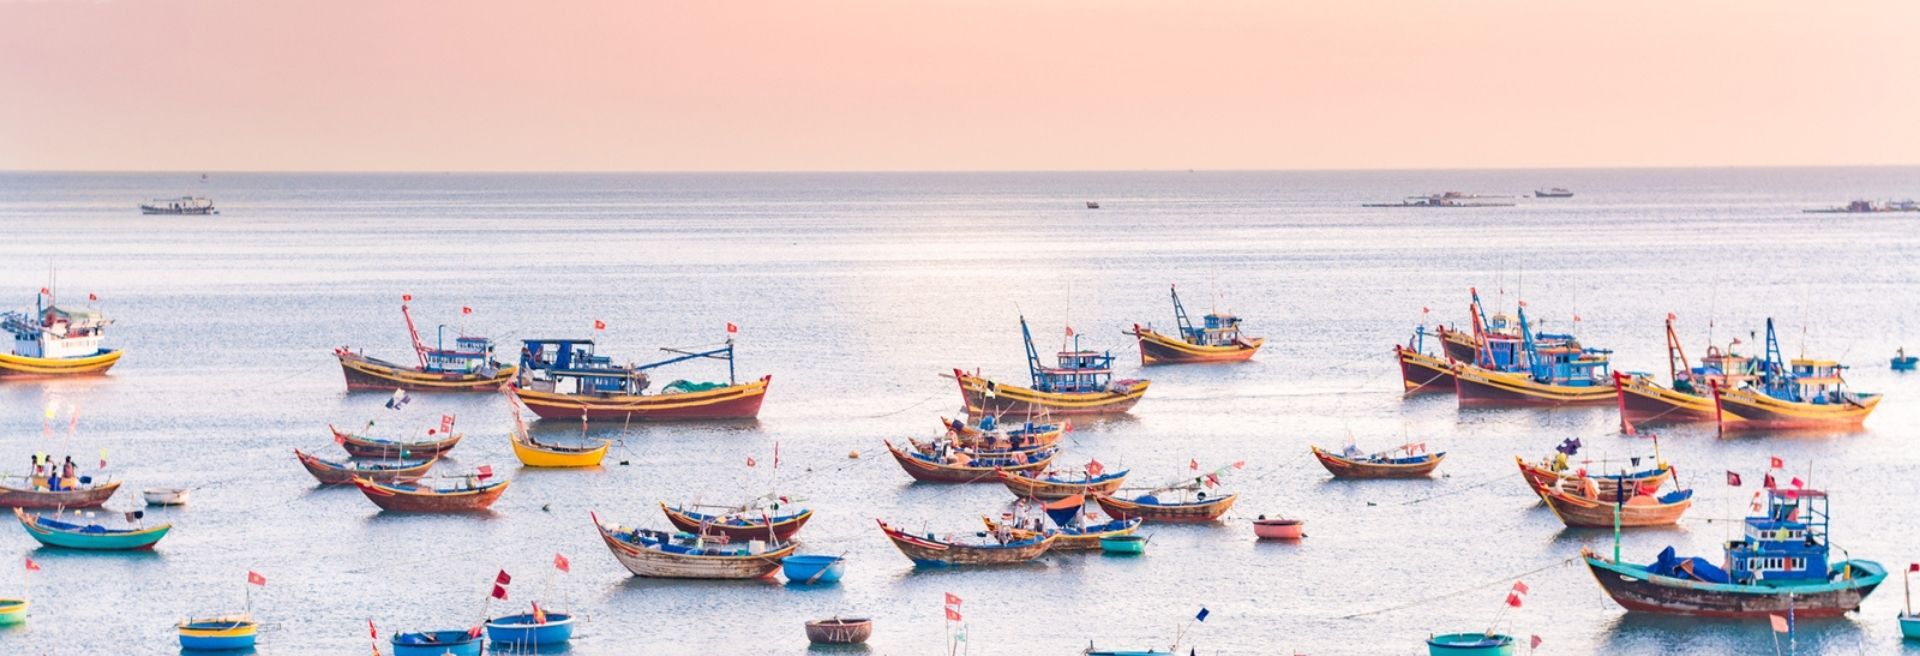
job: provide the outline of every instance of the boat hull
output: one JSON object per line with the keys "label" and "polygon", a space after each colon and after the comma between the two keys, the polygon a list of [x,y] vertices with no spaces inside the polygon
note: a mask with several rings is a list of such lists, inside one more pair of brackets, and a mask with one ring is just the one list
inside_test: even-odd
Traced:
{"label": "boat hull", "polygon": [[104,551],[121,551],[150,550],[171,531],[171,524],[164,524],[137,530],[96,533],[68,530],[60,530],[41,524],[37,518],[19,509],[15,509],[16,517],[29,535],[45,546],[81,550]]}
{"label": "boat hull", "polygon": [[494,392],[514,378],[518,370],[517,366],[502,366],[491,374],[473,373],[469,374],[428,372],[418,367],[407,367],[341,349],[335,351],[349,390],[385,390],[404,389],[413,391]]}
{"label": "boat hull", "polygon": [[1263,519],[1254,521],[1254,531],[1257,538],[1265,540],[1296,540],[1304,538],[1304,521],[1293,519]]}
{"label": "boat hull", "polygon": [[[296,456],[305,470],[323,485],[349,485],[355,476],[378,482],[389,482],[417,478],[425,475],[437,461],[437,457],[424,460],[408,466],[397,466],[385,469],[365,469],[345,467],[333,462],[326,461],[296,449]],[[395,464],[406,465],[404,460]]]}
{"label": "boat hull", "polygon": [[1616,373],[1614,378],[1620,411],[1624,419],[1631,424],[1671,424],[1715,421],[1717,412],[1713,397],[1683,393],[1658,384],[1649,377]]}
{"label": "boat hull", "polygon": [[1022,387],[997,383],[957,370],[953,371],[969,414],[1026,417],[1041,415],[1050,416],[1116,414],[1126,413],[1143,397],[1150,385],[1148,380],[1116,381],[1108,391],[1076,393],[1048,393]]}
{"label": "boat hull", "polygon": [[0,626],[5,626],[22,624],[27,621],[30,603],[27,599],[0,599]]}
{"label": "boat hull", "polygon": [[395,634],[390,640],[393,656],[480,656],[484,641],[462,630],[451,631],[411,632]]}
{"label": "boat hull", "polygon": [[[1616,488],[1623,484],[1632,486],[1624,496],[1636,496],[1642,487],[1658,488],[1671,478],[1672,469],[1663,463],[1656,463],[1656,468],[1640,475],[1589,475],[1590,479],[1594,481],[1597,498],[1605,499],[1621,496]],[[1516,462],[1528,485],[1538,493],[1543,489],[1560,489],[1563,483],[1579,480],[1577,476],[1571,473],[1563,474],[1528,462],[1516,456]]]}
{"label": "boat hull", "polygon": [[1461,407],[1550,407],[1603,405],[1616,403],[1617,393],[1613,385],[1570,386],[1538,383],[1525,374],[1501,372],[1455,363],[1454,370],[1458,400]]}
{"label": "boat hull", "polygon": [[1420,353],[1396,344],[1395,349],[1396,358],[1402,374],[1404,394],[1415,395],[1437,393],[1454,393],[1456,386],[1451,366],[1447,361]]}
{"label": "boat hull", "polygon": [[917,481],[932,483],[965,484],[996,481],[998,472],[1031,472],[1044,470],[1056,455],[1057,450],[1047,449],[1044,456],[1025,464],[996,467],[979,467],[950,465],[930,462],[916,457],[912,454],[888,442],[886,446],[893,457],[908,474]]}
{"label": "boat hull", "polygon": [[1310,447],[1317,460],[1332,474],[1337,478],[1366,479],[1422,478],[1430,475],[1445,458],[1445,451],[1434,455],[1423,462],[1403,464],[1375,463],[1351,460],[1317,447]]}
{"label": "boat hull", "polygon": [[[1103,538],[1099,541],[1099,549],[1106,554],[1129,555],[1139,555],[1144,553],[1146,538],[1135,535],[1126,535],[1124,536],[1111,536]],[[1125,652],[1113,652],[1117,653],[1127,653]]]}
{"label": "boat hull", "polygon": [[1022,473],[1002,470],[995,474],[1008,490],[1017,497],[1051,501],[1085,495],[1105,496],[1118,490],[1125,481],[1127,472],[1123,471],[1111,476],[1097,477],[1085,482],[1070,482],[1052,481],[1028,476]]}
{"label": "boat hull", "polygon": [[736,556],[674,554],[632,545],[611,535],[606,528],[596,525],[603,541],[619,562],[634,575],[651,578],[741,580],[766,578],[782,567],[781,560],[798,549],[796,544],[788,543],[760,554]]}
{"label": "boat hull", "polygon": [[1860,426],[1876,408],[1882,397],[1876,395],[1865,397],[1864,402],[1843,404],[1818,404],[1783,401],[1750,390],[1715,388],[1715,398],[1718,404],[1721,427],[1725,429],[1794,429],[1849,428]]}
{"label": "boat hull", "polygon": [[542,419],[579,419],[583,417],[590,421],[672,421],[750,419],[757,417],[772,377],[766,376],[755,381],[702,391],[671,394],[622,395],[577,395],[537,391],[514,386],[513,391],[520,400]]}
{"label": "boat hull", "polygon": [[357,479],[352,482],[367,498],[384,511],[394,512],[442,513],[486,512],[512,481],[502,481],[473,489],[450,493],[423,491],[412,491],[361,479]]}
{"label": "boat hull", "polygon": [[230,620],[223,618],[210,618],[184,622],[176,626],[181,647],[188,650],[236,650],[249,649],[255,647],[258,625],[250,620]]}
{"label": "boat hull", "polygon": [[[1133,535],[1144,521],[1135,517],[1134,519],[1115,520],[1096,526],[1074,529],[1062,529],[1055,531],[1056,535],[1051,551],[1059,552],[1068,551],[1087,551],[1100,550],[1103,540],[1115,537]],[[1009,527],[1015,537],[1022,539],[1038,536],[1033,530]],[[989,532],[997,531],[1001,524],[989,518],[982,518]]]}
{"label": "boat hull", "polygon": [[379,460],[406,460],[423,459],[432,460],[444,455],[457,445],[462,438],[463,434],[455,434],[442,440],[419,442],[403,442],[377,439],[343,432],[329,426],[336,442],[352,457]]}
{"label": "boat hull", "polygon": [[1664,614],[1731,618],[1760,618],[1770,615],[1786,615],[1790,610],[1800,618],[1824,618],[1839,617],[1854,609],[1884,580],[1886,573],[1878,564],[1870,561],[1848,561],[1835,567],[1849,565],[1866,574],[1836,583],[1802,586],[1761,586],[1705,583],[1653,575],[1641,567],[1610,562],[1590,553],[1582,555],[1599,585],[1620,605],[1630,611]]}
{"label": "boat hull", "polygon": [[599,466],[610,448],[611,441],[602,440],[600,446],[580,449],[570,448],[554,448],[543,445],[529,443],[516,435],[510,440],[516,457],[524,466],[540,468],[582,468]]}
{"label": "boat hull", "polygon": [[893,544],[917,566],[930,567],[998,565],[1023,563],[1033,560],[1051,549],[1056,539],[1052,534],[1046,538],[1015,546],[985,545],[969,545],[911,535],[882,523],[881,528]]}
{"label": "boat hull", "polygon": [[1231,346],[1206,346],[1192,344],[1136,325],[1133,332],[1137,339],[1143,365],[1244,362],[1253,357],[1264,344],[1265,338],[1254,338]]}
{"label": "boat hull", "polygon": [[1631,502],[1619,504],[1578,497],[1556,489],[1536,489],[1549,508],[1569,528],[1610,528],[1615,526],[1615,508],[1619,508],[1618,525],[1624,527],[1672,526],[1691,506],[1691,497],[1672,503],[1663,504],[1659,503],[1638,504]]}
{"label": "boat hull", "polygon": [[1237,499],[1237,494],[1231,494],[1198,503],[1185,503],[1174,505],[1150,504],[1121,499],[1110,495],[1098,497],[1099,504],[1108,515],[1117,519],[1139,518],[1156,523],[1201,523],[1215,521],[1232,507]]}
{"label": "boat hull", "polygon": [[1920,640],[1920,615],[1903,614],[1899,618],[1899,622],[1902,633],[1904,639],[1913,640]]}
{"label": "boat hull", "polygon": [[72,358],[43,358],[23,356],[10,353],[0,353],[0,379],[18,378],[23,379],[74,376],[103,375],[120,359],[123,353],[118,350],[104,350],[94,355]]}
{"label": "boat hull", "polygon": [[1514,639],[1506,635],[1478,633],[1458,633],[1433,636],[1427,640],[1429,656],[1512,656],[1515,652]]}
{"label": "boat hull", "polygon": [[566,613],[545,612],[546,622],[540,624],[532,613],[506,616],[492,619],[485,624],[487,639],[494,643],[517,647],[554,645],[568,642],[571,638],[576,618]]}
{"label": "boat hull", "polygon": [[1480,348],[1480,341],[1469,332],[1448,329],[1444,326],[1436,328],[1436,333],[1440,338],[1444,352],[1449,360],[1464,362],[1475,362],[1477,353]]}
{"label": "boat hull", "polygon": [[809,642],[819,644],[862,644],[872,635],[872,620],[861,618],[834,618],[827,620],[815,620],[804,623]]}
{"label": "boat hull", "polygon": [[708,522],[703,523],[700,518],[691,515],[684,511],[661,502],[660,507],[671,524],[683,532],[726,536],[729,540],[740,541],[759,539],[764,541],[771,536],[776,542],[788,542],[811,518],[814,514],[811,509],[773,521],[771,528],[764,521],[756,525],[746,526]]}
{"label": "boat hull", "polygon": [[117,490],[122,484],[116,480],[95,486],[76,490],[55,492],[0,486],[0,508],[51,509],[83,509],[101,507]]}

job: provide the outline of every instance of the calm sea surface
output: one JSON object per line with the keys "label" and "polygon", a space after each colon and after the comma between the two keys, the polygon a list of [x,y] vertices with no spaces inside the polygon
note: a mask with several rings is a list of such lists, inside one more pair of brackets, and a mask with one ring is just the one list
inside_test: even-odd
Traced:
{"label": "calm sea surface", "polygon": [[[1646,454],[1652,441],[1618,434],[1614,409],[1460,411],[1451,395],[1402,400],[1390,350],[1431,306],[1435,320],[1464,322],[1470,285],[1500,306],[1524,298],[1535,317],[1613,349],[1619,369],[1664,371],[1662,319],[1672,311],[1695,358],[1712,330],[1721,343],[1777,318],[1785,350],[1842,359],[1857,389],[1888,394],[1863,432],[1717,437],[1711,427],[1663,429],[1660,446],[1699,500],[1679,528],[1628,532],[1623,554],[1643,562],[1669,544],[1716,560],[1740,513],[1770,455],[1835,493],[1835,544],[1898,571],[1919,558],[1920,378],[1888,371],[1895,347],[1920,348],[1920,215],[1815,215],[1800,209],[1920,194],[1920,168],[1501,172],[584,175],[0,174],[1,306],[25,307],[54,270],[63,299],[97,293],[126,359],[105,379],[0,385],[0,469],[18,474],[34,451],[73,455],[128,483],[109,508],[133,509],[144,486],[193,486],[191,506],[149,512],[177,526],[151,555],[46,551],[17,529],[0,529],[0,553],[37,559],[31,623],[0,634],[0,654],[145,654],[177,651],[171,623],[190,614],[238,610],[248,569],[269,579],[252,597],[264,653],[366,653],[368,618],[383,631],[470,626],[480,615],[495,570],[513,573],[513,606],[540,596],[584,615],[575,654],[796,654],[807,650],[802,621],[837,614],[875,617],[871,654],[943,653],[942,593],[962,596],[971,647],[985,654],[1075,654],[1091,640],[1108,647],[1165,646],[1202,606],[1212,614],[1184,634],[1204,654],[1418,654],[1428,633],[1482,630],[1495,620],[1513,578],[1532,587],[1525,607],[1499,619],[1502,631],[1544,638],[1540,653],[1766,653],[1775,645],[1765,621],[1692,621],[1624,614],[1571,559],[1584,544],[1610,550],[1610,532],[1564,530],[1517,478],[1512,460],[1578,436],[1596,457]],[[1096,458],[1146,484],[1245,459],[1225,483],[1243,499],[1220,526],[1150,527],[1149,554],[1136,560],[1064,553],[1018,568],[918,572],[875,529],[875,518],[938,532],[970,530],[1010,505],[1003,487],[914,485],[881,449],[881,439],[931,435],[960,402],[943,371],[966,366],[1014,382],[1026,374],[1017,320],[1023,311],[1049,349],[1065,325],[1121,355],[1123,377],[1151,377],[1153,390],[1129,417],[1075,423],[1063,461]],[[383,409],[384,393],[347,393],[329,350],[342,344],[405,360],[404,292],[425,332],[444,322],[503,339],[584,336],[603,320],[602,353],[644,362],[664,347],[715,343],[736,322],[741,376],[773,375],[773,387],[757,423],[594,427],[591,435],[621,440],[604,469],[523,471],[507,446],[508,406],[494,395],[420,395],[401,413]],[[675,582],[631,578],[598,541],[587,515],[664,528],[658,500],[728,502],[772,490],[805,499],[819,514],[801,535],[809,552],[848,555],[849,573],[841,585],[808,590],[770,582]],[[468,436],[446,466],[490,465],[516,482],[486,517],[384,515],[353,489],[319,489],[291,455],[295,447],[332,454],[327,423],[417,431],[454,413]],[[1178,282],[1190,310],[1234,310],[1270,345],[1248,365],[1139,368],[1126,326],[1172,323],[1166,285]],[[1340,445],[1351,434],[1365,447],[1419,439],[1453,454],[1432,481],[1335,482],[1308,455],[1308,444]],[[1853,616],[1800,623],[1799,653],[1920,653],[1899,641],[1900,583],[1892,579]],[[1545,185],[1574,188],[1578,197],[1483,209],[1367,209],[1359,204],[1445,190],[1517,195]],[[211,217],[141,217],[137,201],[185,194],[213,196],[225,213]],[[1248,520],[1261,513],[1306,517],[1310,537],[1299,544],[1256,544]],[[716,364],[684,364],[664,377],[724,378]],[[544,438],[573,439],[580,426],[562,420],[535,428]],[[18,565],[0,567],[0,596],[18,590]],[[1748,488],[1725,487],[1725,469],[1744,472]],[[573,561],[568,576],[550,568],[556,551]]]}

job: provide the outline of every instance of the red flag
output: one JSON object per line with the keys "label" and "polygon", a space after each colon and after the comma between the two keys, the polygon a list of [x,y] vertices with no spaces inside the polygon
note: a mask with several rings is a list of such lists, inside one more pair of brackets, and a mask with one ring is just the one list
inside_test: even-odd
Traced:
{"label": "red flag", "polygon": [[738,326],[732,322],[726,322],[726,332],[730,334],[734,334],[738,332]]}
{"label": "red flag", "polygon": [[1527,303],[1523,300],[1519,300],[1518,302],[1518,306],[1522,308],[1527,307]]}
{"label": "red flag", "polygon": [[26,557],[24,561],[24,566],[27,571],[40,571],[40,565],[30,557]]}
{"label": "red flag", "polygon": [[947,620],[955,622],[962,621],[962,616],[958,611],[950,607],[945,609],[946,616]]}
{"label": "red flag", "polygon": [[562,554],[556,553],[554,557],[554,566],[562,572],[570,572],[570,563]]}
{"label": "red flag", "polygon": [[1770,469],[1782,469],[1784,465],[1783,460],[1776,456],[1770,456]]}
{"label": "red flag", "polygon": [[596,319],[593,324],[596,331],[602,331],[606,329],[606,325],[604,321]]}
{"label": "red flag", "polygon": [[1739,474],[1730,470],[1726,472],[1727,479],[1727,483],[1729,486],[1738,487],[1742,485],[1742,480]]}
{"label": "red flag", "polygon": [[1777,487],[1777,483],[1772,474],[1770,472],[1763,474],[1763,487],[1769,489],[1773,489]]}
{"label": "red flag", "polygon": [[1199,466],[1196,459],[1191,459],[1189,464],[1190,466],[1190,470],[1197,470]]}
{"label": "red flag", "polygon": [[500,570],[497,575],[495,581],[499,585],[509,585],[513,578],[508,573],[503,570]]}
{"label": "red flag", "polygon": [[467,633],[470,638],[479,638],[483,633],[481,625],[475,625],[469,629]]}
{"label": "red flag", "polygon": [[1730,345],[1738,345],[1743,343],[1743,341],[1736,337],[1731,340]]}
{"label": "red flag", "polygon": [[1423,306],[1422,309],[1422,315],[1430,313],[1430,308],[1428,307]]}
{"label": "red flag", "polygon": [[1104,466],[1095,459],[1094,460],[1090,460],[1086,466],[1086,472],[1091,477],[1098,477],[1102,475],[1104,471]]}
{"label": "red flag", "polygon": [[[1920,572],[1920,563],[1911,563],[1908,572]],[[29,558],[29,563],[33,562]]]}
{"label": "red flag", "polygon": [[504,601],[508,599],[507,589],[500,585],[494,585],[492,592],[492,597]]}
{"label": "red flag", "polygon": [[1516,581],[1512,587],[1512,591],[1521,594],[1528,594],[1530,591],[1529,587],[1521,581]]}
{"label": "red flag", "polygon": [[462,306],[461,311],[462,315],[471,315],[473,311],[471,307],[467,306]]}
{"label": "red flag", "polygon": [[1219,482],[1218,476],[1214,474],[1208,474],[1205,478],[1207,487],[1212,488],[1218,486]]}
{"label": "red flag", "polygon": [[1796,489],[1800,489],[1804,487],[1804,484],[1802,480],[1796,477],[1795,477],[1790,480],[1790,486]]}
{"label": "red flag", "polygon": [[1667,321],[1672,322],[1670,321],[1674,321],[1678,318],[1675,313],[1669,312],[1667,315]]}
{"label": "red flag", "polygon": [[476,472],[479,478],[485,479],[493,476],[493,471],[490,465],[483,465],[477,468]]}
{"label": "red flag", "polygon": [[265,577],[253,571],[248,571],[247,576],[247,583],[257,586],[262,586],[266,585],[266,581]]}
{"label": "red flag", "polygon": [[97,295],[93,293],[88,293],[88,301],[98,301]]}
{"label": "red flag", "polygon": [[1245,461],[1235,461],[1232,466],[1235,469],[1244,469]]}
{"label": "red flag", "polygon": [[49,289],[45,287],[41,288],[39,293],[42,295],[50,295]]}
{"label": "red flag", "polygon": [[371,639],[377,639],[378,635],[376,626],[373,620],[370,617],[367,622],[369,629],[369,634]]}
{"label": "red flag", "polygon": [[534,617],[536,624],[546,624],[548,621],[545,611],[538,606],[537,602],[533,602],[532,605]]}
{"label": "red flag", "polygon": [[414,299],[411,294],[403,294],[403,302],[410,302]]}
{"label": "red flag", "polygon": [[1530,649],[1536,649],[1543,641],[1539,635],[1535,634],[1531,636],[1530,643]]}
{"label": "red flag", "polygon": [[962,599],[950,593],[945,593],[945,605],[953,607],[959,607],[962,603]]}
{"label": "red flag", "polygon": [[1789,633],[1790,627],[1785,617],[1775,614],[1770,614],[1769,617],[1773,631],[1777,633]]}
{"label": "red flag", "polygon": [[1070,419],[1063,421],[1062,428],[1062,432],[1073,432],[1073,427],[1072,423]]}
{"label": "red flag", "polygon": [[750,467],[757,467],[757,462],[753,457],[749,456],[746,459],[746,466]]}
{"label": "red flag", "polygon": [[1506,603],[1511,607],[1518,608],[1522,606],[1522,600],[1519,594],[1515,593],[1510,593],[1506,599]]}
{"label": "red flag", "polygon": [[1576,313],[1572,315],[1572,321],[1577,322],[1581,321],[1581,317]]}

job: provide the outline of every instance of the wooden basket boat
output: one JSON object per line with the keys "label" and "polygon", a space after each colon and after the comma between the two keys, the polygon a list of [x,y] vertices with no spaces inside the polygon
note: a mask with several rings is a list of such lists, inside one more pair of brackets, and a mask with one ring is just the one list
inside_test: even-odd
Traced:
{"label": "wooden basket boat", "polygon": [[[1143,522],[1139,517],[1130,519],[1113,519],[1103,523],[1086,526],[1072,526],[1058,527],[1052,531],[1057,534],[1051,551],[1088,551],[1101,549],[1101,541],[1106,538],[1133,534]],[[1030,539],[1041,535],[1030,529],[1017,528],[1009,526],[1008,529],[1013,536],[1019,539]],[[998,531],[1002,524],[990,518],[982,517],[988,532]]]}
{"label": "wooden basket boat", "polygon": [[1050,501],[1084,495],[1108,495],[1116,491],[1124,482],[1130,471],[1126,470],[1089,477],[1084,474],[1077,478],[1059,478],[1054,475],[1035,476],[1035,471],[1010,471],[1002,470],[994,474],[1014,496]]}
{"label": "wooden basket boat", "polygon": [[29,600],[25,599],[0,598],[0,626],[7,626],[26,623],[30,606]]}
{"label": "wooden basket boat", "polygon": [[216,651],[252,649],[255,645],[258,625],[249,615],[236,615],[188,619],[177,624],[176,628],[182,650],[195,650]]}
{"label": "wooden basket boat", "polygon": [[1050,463],[1058,452],[1052,449],[1041,450],[1030,457],[1025,452],[1008,455],[976,455],[961,449],[955,453],[967,456],[966,464],[953,464],[937,462],[926,455],[916,451],[909,451],[895,446],[889,441],[885,441],[886,447],[903,469],[915,480],[934,483],[975,483],[996,481],[996,471],[1035,471],[1043,469]]}
{"label": "wooden basket boat", "polygon": [[29,535],[46,546],[84,550],[119,551],[152,549],[173,528],[169,522],[149,527],[123,528],[109,528],[94,524],[75,524],[56,518],[31,515],[18,507],[13,510],[19,522]]}
{"label": "wooden basket boat", "polygon": [[1228,494],[1209,499],[1175,502],[1162,502],[1150,493],[1131,499],[1122,499],[1115,495],[1105,495],[1096,498],[1103,509],[1109,516],[1122,519],[1139,518],[1158,523],[1198,523],[1215,521],[1227,512],[1237,499],[1237,494]]}
{"label": "wooden basket boat", "polygon": [[1713,583],[1656,574],[1643,565],[1617,562],[1583,548],[1581,555],[1595,579],[1608,595],[1628,611],[1676,615],[1734,618],[1760,618],[1770,615],[1786,615],[1790,611],[1800,618],[1835,618],[1857,609],[1887,576],[1886,568],[1873,561],[1849,560],[1830,563],[1828,580],[1793,585]]}
{"label": "wooden basket boat", "polygon": [[758,539],[779,542],[789,541],[813,517],[813,510],[808,509],[776,516],[763,516],[740,512],[721,515],[697,512],[678,506],[670,506],[663,501],[658,503],[671,524],[679,530],[691,533],[724,536],[730,540],[741,541]]}
{"label": "wooden basket boat", "polygon": [[1244,362],[1253,357],[1264,344],[1265,338],[1243,338],[1228,345],[1201,345],[1189,343],[1135,324],[1132,331],[1124,333],[1137,338],[1143,365],[1202,363]]}
{"label": "wooden basket boat", "polygon": [[1619,509],[1618,517],[1619,527],[1673,526],[1691,505],[1691,490],[1674,491],[1657,498],[1650,494],[1631,497],[1624,503],[1617,504],[1611,501],[1604,501],[1551,488],[1537,489],[1548,506],[1569,528],[1609,528],[1615,525],[1615,508]]}
{"label": "wooden basket boat", "polygon": [[484,642],[480,636],[468,630],[442,630],[438,631],[396,633],[390,639],[392,656],[479,656],[482,652]]}
{"label": "wooden basket boat", "polygon": [[999,383],[955,369],[953,375],[957,381],[968,413],[974,415],[992,415],[1021,417],[1117,414],[1128,412],[1145,394],[1151,383],[1147,380],[1118,380],[1102,391],[1063,393],[1042,392],[1029,388]]}
{"label": "wooden basket boat", "polygon": [[184,505],[188,502],[191,488],[148,488],[142,491],[143,499],[147,505],[158,506],[173,506]]}
{"label": "wooden basket boat", "polygon": [[103,350],[94,355],[70,358],[47,358],[24,356],[11,353],[0,352],[0,378],[38,378],[71,376],[104,375],[124,355],[121,350]]}
{"label": "wooden basket boat", "polygon": [[446,454],[459,443],[464,435],[456,433],[438,440],[408,442],[369,437],[341,431],[329,424],[329,429],[337,443],[352,456],[358,458],[389,460],[434,459]]}
{"label": "wooden basket boat", "polygon": [[324,460],[295,448],[296,457],[309,474],[323,485],[350,485],[353,478],[358,477],[377,482],[389,482],[415,479],[424,476],[438,460],[438,456],[420,460],[401,460],[366,462],[349,461],[343,462]]}
{"label": "wooden basket boat", "polygon": [[756,417],[769,387],[771,375],[745,383],[718,387],[711,389],[670,394],[570,394],[532,390],[515,384],[512,389],[521,402],[542,419],[579,419],[584,415],[589,421],[661,421],[749,419]]}
{"label": "wooden basket boat", "polygon": [[610,448],[611,441],[603,439],[596,445],[569,446],[539,443],[517,432],[509,436],[515,456],[526,466],[544,468],[579,468],[599,466]]}
{"label": "wooden basket boat", "polygon": [[[1552,469],[1516,456],[1515,460],[1525,480],[1537,493],[1544,488],[1572,491],[1581,490],[1585,485],[1583,478],[1593,481],[1595,487],[1590,496],[1600,499],[1638,496],[1641,489],[1657,489],[1672,479],[1672,468],[1666,462],[1651,458],[1656,466],[1652,469],[1611,474],[1587,472],[1584,477],[1578,472]],[[1627,487],[1624,491],[1617,490],[1623,484]]]}
{"label": "wooden basket boat", "polygon": [[465,373],[461,372],[434,372],[415,366],[407,366],[357,353],[340,347],[333,352],[340,363],[348,390],[386,390],[492,392],[512,380],[519,369],[511,365]]}
{"label": "wooden basket boat", "polygon": [[415,482],[379,482],[357,477],[351,481],[367,498],[385,511],[443,513],[466,512],[479,512],[487,510],[509,486],[509,480],[474,485],[466,484],[443,488],[428,487]]}
{"label": "wooden basket boat", "polygon": [[872,620],[865,618],[845,618],[836,617],[828,619],[807,621],[804,625],[809,641],[816,644],[863,644],[872,634]]}
{"label": "wooden basket boat", "polygon": [[1489,633],[1454,633],[1431,636],[1427,641],[1429,656],[1511,656],[1514,652],[1514,640],[1511,636]]}
{"label": "wooden basket boat", "polygon": [[1041,537],[1012,541],[1005,544],[990,543],[968,544],[955,541],[950,536],[945,539],[934,537],[930,534],[925,536],[915,536],[889,525],[885,521],[876,520],[883,532],[899,550],[918,566],[1004,565],[1028,562],[1047,552],[1057,540],[1057,534],[1051,532]]}
{"label": "wooden basket boat", "polygon": [[1375,458],[1353,458],[1334,453],[1313,445],[1310,450],[1324,468],[1337,478],[1367,479],[1410,478],[1427,477],[1445,458],[1447,452],[1443,452],[1396,458],[1382,456]]}
{"label": "wooden basket boat", "polygon": [[497,646],[517,647],[532,647],[562,644],[570,640],[577,618],[568,613],[543,611],[544,619],[531,613],[509,615],[490,619],[484,625],[488,640]]}
{"label": "wooden basket boat", "polygon": [[1279,518],[1270,519],[1263,516],[1253,522],[1254,531],[1258,539],[1269,540],[1298,540],[1304,538],[1304,521],[1299,519]]}
{"label": "wooden basket boat", "polygon": [[1395,345],[1394,349],[1396,358],[1402,373],[1404,394],[1411,395],[1434,393],[1454,393],[1457,386],[1453,376],[1451,364],[1446,360],[1425,354],[1401,345]]}
{"label": "wooden basket boat", "polygon": [[595,514],[593,518],[596,529],[616,559],[634,575],[645,577],[695,579],[754,579],[767,577],[781,568],[781,560],[797,550],[797,544],[790,542],[763,543],[757,540],[741,545],[719,542],[712,544],[655,530],[631,529],[601,522]]}
{"label": "wooden basket boat", "polygon": [[82,477],[81,487],[71,490],[51,491],[37,488],[27,477],[11,476],[0,480],[0,507],[10,507],[32,509],[82,509],[99,507],[111,497],[122,484],[118,481],[108,481],[90,485],[88,477]]}

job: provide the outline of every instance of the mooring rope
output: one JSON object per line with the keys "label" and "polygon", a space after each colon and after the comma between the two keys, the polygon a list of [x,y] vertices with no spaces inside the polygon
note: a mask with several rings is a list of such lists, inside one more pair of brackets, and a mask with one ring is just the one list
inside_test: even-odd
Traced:
{"label": "mooring rope", "polygon": [[1347,620],[1406,609],[1461,595],[1478,590],[1498,585],[1508,584],[1523,577],[1574,563],[1579,557],[1570,557],[1530,570],[1508,575],[1444,593],[1393,606],[1341,616],[1336,619]]}

